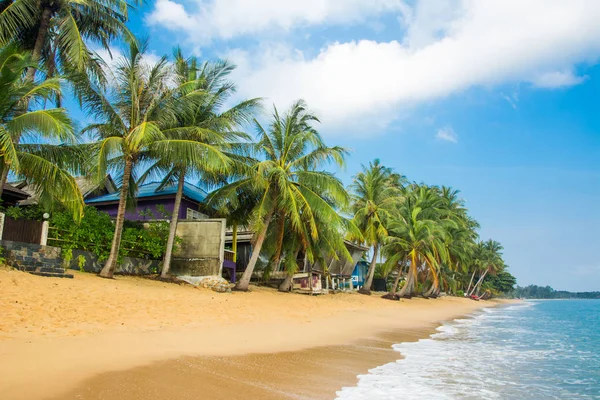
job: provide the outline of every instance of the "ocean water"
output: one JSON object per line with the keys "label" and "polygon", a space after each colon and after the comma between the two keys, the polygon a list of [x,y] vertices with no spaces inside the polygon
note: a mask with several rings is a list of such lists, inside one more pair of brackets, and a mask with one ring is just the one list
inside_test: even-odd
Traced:
{"label": "ocean water", "polygon": [[429,399],[500,399],[504,400],[583,399],[600,399],[600,300],[563,300],[559,301],[530,301],[508,307],[485,309],[471,318],[454,321],[438,328],[438,332],[429,338],[413,343],[393,345],[405,357],[395,362],[373,369],[366,375],[359,376],[358,386],[345,388],[337,393],[339,399],[347,400],[364,399]]}

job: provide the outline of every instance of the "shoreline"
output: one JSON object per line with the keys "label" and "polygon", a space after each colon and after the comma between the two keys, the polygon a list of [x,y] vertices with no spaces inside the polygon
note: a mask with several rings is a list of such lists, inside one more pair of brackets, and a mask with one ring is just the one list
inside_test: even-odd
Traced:
{"label": "shoreline", "polygon": [[[400,356],[390,344],[427,337],[443,322],[468,315],[479,309],[505,303],[493,301],[480,302],[450,297],[431,300],[418,299],[396,302],[355,294],[337,294],[315,297],[280,293],[256,287],[251,293],[218,294],[211,291],[123,276],[111,282],[81,272],[68,282],[39,277],[14,271],[0,270],[0,291],[7,295],[0,305],[7,315],[0,323],[0,390],[8,399],[113,398],[165,398],[180,390],[175,398],[191,398],[200,389],[188,382],[200,382],[204,398],[237,398],[233,395],[253,391],[253,398],[299,398],[295,393],[304,393],[303,398],[333,398],[337,389],[357,381],[357,375]],[[335,389],[320,379],[319,375],[344,384]],[[271,373],[282,386],[268,384]],[[331,367],[337,364],[345,365],[342,369]],[[298,374],[304,377],[298,386]]]}

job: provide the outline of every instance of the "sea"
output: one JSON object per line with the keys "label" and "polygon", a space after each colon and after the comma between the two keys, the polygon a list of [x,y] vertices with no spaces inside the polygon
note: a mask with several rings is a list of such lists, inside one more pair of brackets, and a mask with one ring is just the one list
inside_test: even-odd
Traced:
{"label": "sea", "polygon": [[470,318],[456,320],[439,327],[431,337],[417,342],[397,344],[392,347],[403,355],[399,360],[370,370],[368,374],[359,376],[357,387],[346,387],[337,393],[337,399],[347,400],[370,399],[376,400],[420,399],[498,399],[533,400],[556,399],[600,399],[600,300],[552,300],[548,301],[528,301],[506,307],[484,309]]}

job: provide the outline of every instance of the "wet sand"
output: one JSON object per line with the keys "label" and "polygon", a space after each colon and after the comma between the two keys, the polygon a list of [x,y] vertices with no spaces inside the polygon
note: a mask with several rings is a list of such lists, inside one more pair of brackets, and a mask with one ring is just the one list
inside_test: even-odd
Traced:
{"label": "wet sand", "polygon": [[219,294],[212,291],[130,277],[105,280],[89,274],[76,273],[75,279],[67,280],[39,277],[0,267],[0,398],[5,399],[269,399],[331,399],[341,387],[356,384],[356,375],[376,366],[400,358],[391,348],[391,344],[426,337],[441,323],[496,304],[456,298],[429,300],[418,299],[396,302],[355,294],[339,294],[314,297],[278,293],[272,290],[256,288],[250,293]]}
{"label": "wet sand", "polygon": [[216,400],[245,399],[273,400],[282,399],[334,399],[338,390],[345,386],[356,385],[358,374],[366,374],[370,368],[398,360],[402,356],[391,348],[392,343],[415,341],[432,333],[434,329],[416,329],[402,332],[383,332],[370,339],[360,339],[354,344],[312,348],[299,351],[224,357],[182,357],[172,360],[159,362],[117,373],[105,373],[85,381],[75,389],[54,399],[143,399],[147,400],[180,399],[212,399]]}

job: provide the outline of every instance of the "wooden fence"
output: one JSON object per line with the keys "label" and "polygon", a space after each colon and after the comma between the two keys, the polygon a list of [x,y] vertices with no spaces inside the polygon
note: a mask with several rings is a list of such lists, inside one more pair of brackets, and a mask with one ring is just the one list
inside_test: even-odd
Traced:
{"label": "wooden fence", "polygon": [[22,219],[14,219],[5,215],[2,236],[2,240],[28,243],[35,244],[42,244],[43,222],[39,221]]}

